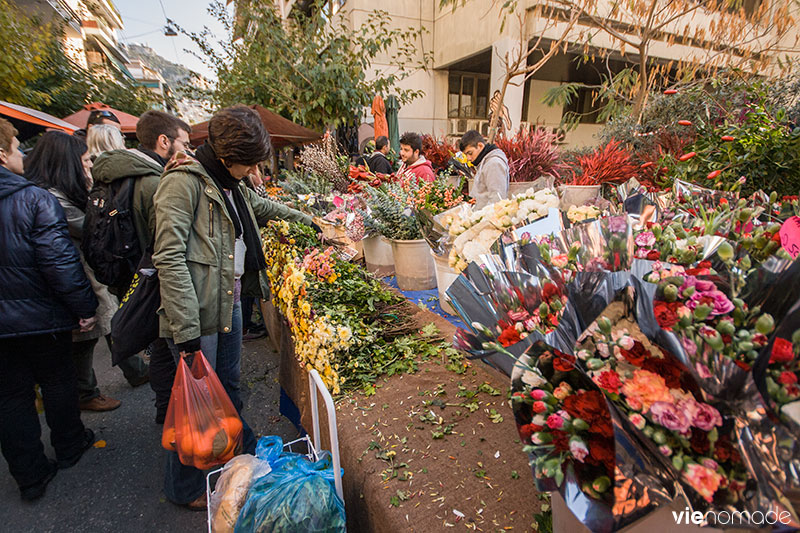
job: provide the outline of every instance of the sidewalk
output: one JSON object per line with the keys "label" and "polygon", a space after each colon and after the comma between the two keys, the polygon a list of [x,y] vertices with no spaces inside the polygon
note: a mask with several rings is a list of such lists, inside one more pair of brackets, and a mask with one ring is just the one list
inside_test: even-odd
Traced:
{"label": "sidewalk", "polygon": [[[205,513],[190,512],[165,501],[162,491],[164,452],[160,445],[161,427],[154,423],[153,393],[148,384],[132,390],[118,369],[110,367],[110,354],[102,341],[96,350],[94,369],[103,392],[124,402],[119,409],[105,413],[82,413],[84,424],[95,431],[98,440],[106,440],[106,447],[90,449],[75,467],[58,473],[42,499],[32,504],[22,503],[16,485],[8,472],[6,462],[0,459],[0,505],[4,531],[71,532],[101,532],[106,531],[138,533],[144,531],[196,532],[205,530]],[[242,395],[245,403],[245,416],[257,435],[276,434],[288,441],[297,435],[293,426],[277,412],[280,388],[277,382],[278,357],[265,337],[243,343]],[[42,415],[40,419],[47,454],[53,457],[46,425]]]}

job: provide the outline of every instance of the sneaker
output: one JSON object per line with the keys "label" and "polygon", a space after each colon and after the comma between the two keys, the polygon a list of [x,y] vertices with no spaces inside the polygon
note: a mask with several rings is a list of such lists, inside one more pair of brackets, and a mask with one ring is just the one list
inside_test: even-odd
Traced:
{"label": "sneaker", "polygon": [[55,476],[58,470],[57,462],[48,459],[50,470],[38,483],[22,488],[21,486],[20,491],[21,499],[25,501],[34,501],[40,499],[45,493],[46,487]]}
{"label": "sneaker", "polygon": [[96,411],[100,412],[105,411],[110,411],[116,409],[121,406],[121,401],[100,394],[100,395],[87,401],[80,402],[79,406],[82,411]]}
{"label": "sneaker", "polygon": [[85,451],[92,447],[95,441],[95,436],[93,431],[87,428],[84,432],[85,441],[80,450],[72,456],[68,458],[59,460],[57,464],[59,469],[67,469],[75,465],[81,458]]}

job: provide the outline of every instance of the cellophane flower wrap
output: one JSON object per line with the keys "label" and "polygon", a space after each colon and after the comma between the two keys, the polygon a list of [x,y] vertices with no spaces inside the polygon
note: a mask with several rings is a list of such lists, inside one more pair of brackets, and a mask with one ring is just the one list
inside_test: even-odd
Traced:
{"label": "cellophane flower wrap", "polygon": [[511,404],[524,449],[530,456],[535,479],[539,490],[557,491],[583,511],[577,517],[592,531],[616,530],[634,522],[674,496],[661,480],[664,476],[662,467],[648,460],[637,441],[633,440],[623,427],[620,418],[594,383],[574,366],[574,357],[550,347],[539,340],[519,359],[513,371]]}

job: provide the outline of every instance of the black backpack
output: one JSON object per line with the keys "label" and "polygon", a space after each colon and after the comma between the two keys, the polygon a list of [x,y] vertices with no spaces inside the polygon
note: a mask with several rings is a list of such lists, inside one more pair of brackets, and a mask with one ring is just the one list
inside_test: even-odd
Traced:
{"label": "black backpack", "polygon": [[109,183],[95,182],[91,191],[86,209],[81,247],[86,261],[93,270],[98,281],[112,288],[114,293],[120,293],[126,291],[136,271],[138,263],[142,256],[133,218],[133,197],[135,178],[126,178]]}

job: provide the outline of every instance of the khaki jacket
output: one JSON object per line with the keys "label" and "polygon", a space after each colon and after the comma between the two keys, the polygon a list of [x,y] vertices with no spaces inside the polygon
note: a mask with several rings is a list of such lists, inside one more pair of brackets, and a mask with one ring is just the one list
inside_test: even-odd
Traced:
{"label": "khaki jacket", "polygon": [[[161,178],[154,199],[156,223],[153,262],[158,271],[161,287],[160,336],[182,343],[205,335],[230,331],[234,301],[234,225],[227,212],[222,195],[202,165],[195,160],[167,170]],[[264,224],[269,220],[281,219],[311,224],[311,217],[276,202],[261,198],[241,182],[239,188],[249,204],[248,213],[252,220]],[[266,273],[262,270],[259,274],[260,293],[265,297],[268,293]],[[242,280],[244,285],[248,284],[247,278],[254,274],[246,273]]]}

